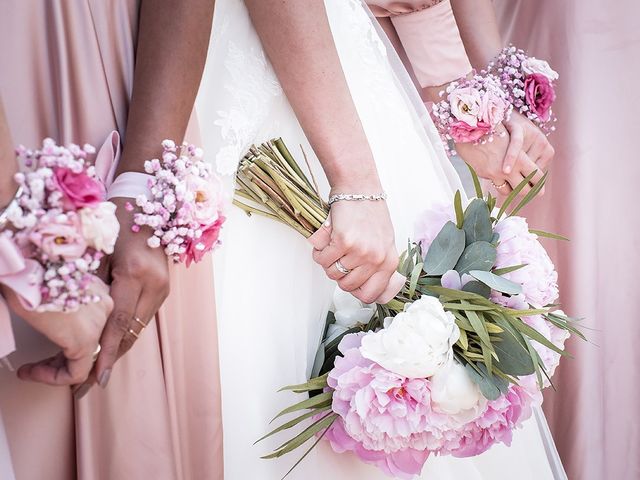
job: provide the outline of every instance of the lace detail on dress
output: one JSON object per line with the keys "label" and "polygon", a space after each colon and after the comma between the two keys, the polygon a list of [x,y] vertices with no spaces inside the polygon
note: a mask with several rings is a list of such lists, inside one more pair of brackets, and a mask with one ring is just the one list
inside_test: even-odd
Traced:
{"label": "lace detail on dress", "polygon": [[253,49],[244,50],[230,40],[224,65],[228,73],[228,81],[223,87],[229,94],[232,103],[227,110],[221,110],[217,112],[218,119],[214,123],[221,129],[220,133],[225,145],[218,152],[216,158],[216,170],[222,175],[234,175],[240,159],[257,135],[259,126],[264,123],[268,114],[268,105],[274,97],[282,95],[282,89],[272,69],[263,52]]}

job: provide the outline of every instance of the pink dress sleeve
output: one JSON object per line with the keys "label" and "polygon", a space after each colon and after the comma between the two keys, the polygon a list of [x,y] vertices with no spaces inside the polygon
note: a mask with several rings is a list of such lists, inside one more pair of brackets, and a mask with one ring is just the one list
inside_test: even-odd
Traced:
{"label": "pink dress sleeve", "polygon": [[376,16],[389,16],[395,28],[413,69],[416,77],[422,87],[439,86],[468,74],[472,69],[461,39],[449,0],[439,1],[433,6],[434,1],[395,2],[375,0],[368,3]]}

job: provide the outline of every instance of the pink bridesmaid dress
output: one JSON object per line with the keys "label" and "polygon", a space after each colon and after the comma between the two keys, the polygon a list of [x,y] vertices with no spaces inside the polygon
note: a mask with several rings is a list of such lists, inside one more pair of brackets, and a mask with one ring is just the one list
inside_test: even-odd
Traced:
{"label": "pink bridesmaid dress", "polygon": [[575,341],[568,346],[576,359],[562,362],[557,373],[557,392],[549,391],[545,409],[569,478],[579,480],[635,480],[640,478],[640,420],[638,416],[638,399],[640,392],[640,351],[637,346],[640,335],[637,307],[637,272],[640,265],[640,229],[637,224],[638,181],[640,174],[637,139],[638,135],[640,32],[637,25],[640,8],[638,1],[603,2],[599,0],[495,0],[504,39],[517,45],[536,57],[547,59],[559,74],[555,111],[559,119],[557,130],[550,138],[556,150],[546,195],[534,204],[528,213],[536,224],[571,237],[571,242],[550,242],[549,247],[559,271],[562,301],[567,310],[584,317],[590,344]]}
{"label": "pink bridesmaid dress", "polygon": [[[70,389],[23,382],[7,369],[0,369],[0,405],[16,477],[21,480],[121,480],[151,478],[161,480],[222,479],[222,438],[216,321],[211,260],[206,260],[190,268],[173,267],[171,271],[171,293],[161,310],[131,351],[117,363],[106,391],[96,386],[84,399],[75,402]],[[90,143],[99,148],[113,129],[124,134],[133,76],[139,4],[138,0],[26,0],[20,1],[0,0],[0,91],[15,142],[35,147],[47,136],[61,142]],[[15,366],[56,352],[56,348],[21,321],[13,321],[17,349],[9,358]],[[192,122],[189,135],[196,133]]]}

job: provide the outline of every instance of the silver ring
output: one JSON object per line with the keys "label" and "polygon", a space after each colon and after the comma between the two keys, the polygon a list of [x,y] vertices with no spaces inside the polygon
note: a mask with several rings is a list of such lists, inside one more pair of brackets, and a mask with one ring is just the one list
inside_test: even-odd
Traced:
{"label": "silver ring", "polygon": [[92,362],[94,362],[95,363],[101,350],[101,346],[99,343],[95,351],[93,352],[92,357]]}
{"label": "silver ring", "polygon": [[335,266],[338,271],[345,275],[349,274],[351,271],[351,270],[346,268],[340,261],[341,260],[337,260],[335,263]]}
{"label": "silver ring", "polygon": [[508,182],[506,180],[500,185],[496,185],[492,180],[491,183],[495,189],[499,189],[504,188],[507,184]]}

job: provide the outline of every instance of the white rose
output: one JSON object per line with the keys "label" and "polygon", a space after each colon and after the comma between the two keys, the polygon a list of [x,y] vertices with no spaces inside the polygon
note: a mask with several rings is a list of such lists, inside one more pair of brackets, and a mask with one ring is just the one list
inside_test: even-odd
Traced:
{"label": "white rose", "polygon": [[439,300],[433,297],[425,296],[411,304],[394,318],[385,319],[385,328],[373,334],[363,337],[361,351],[364,357],[377,363],[391,372],[410,378],[429,378],[449,363],[453,354],[452,347],[458,339],[460,334],[453,315],[449,312],[445,312]]}
{"label": "white rose", "polygon": [[466,123],[472,127],[476,127],[480,116],[481,106],[481,98],[480,94],[476,89],[469,87],[460,87],[449,93],[448,100],[451,106],[451,111],[455,118]]}
{"label": "white rose", "polygon": [[448,366],[431,377],[430,384],[432,406],[435,411],[450,415],[462,424],[468,423],[478,417],[485,409],[487,402],[476,383],[471,379],[464,366],[453,360]]}
{"label": "white rose", "polygon": [[82,227],[82,232],[85,239],[90,246],[99,251],[109,254],[113,253],[115,243],[119,232],[120,227],[115,213],[116,209],[116,205],[111,202],[101,202],[97,206],[84,208],[79,211]]}
{"label": "white rose", "polygon": [[538,59],[534,57],[530,57],[522,62],[521,66],[523,71],[527,74],[532,74],[537,73],[546,76],[549,80],[553,81],[559,79],[559,74],[551,68],[547,61]]}
{"label": "white rose", "polygon": [[364,324],[368,323],[375,313],[375,306],[364,304],[349,293],[345,292],[339,288],[336,288],[333,295],[334,313],[337,325],[348,329],[358,324]]}

